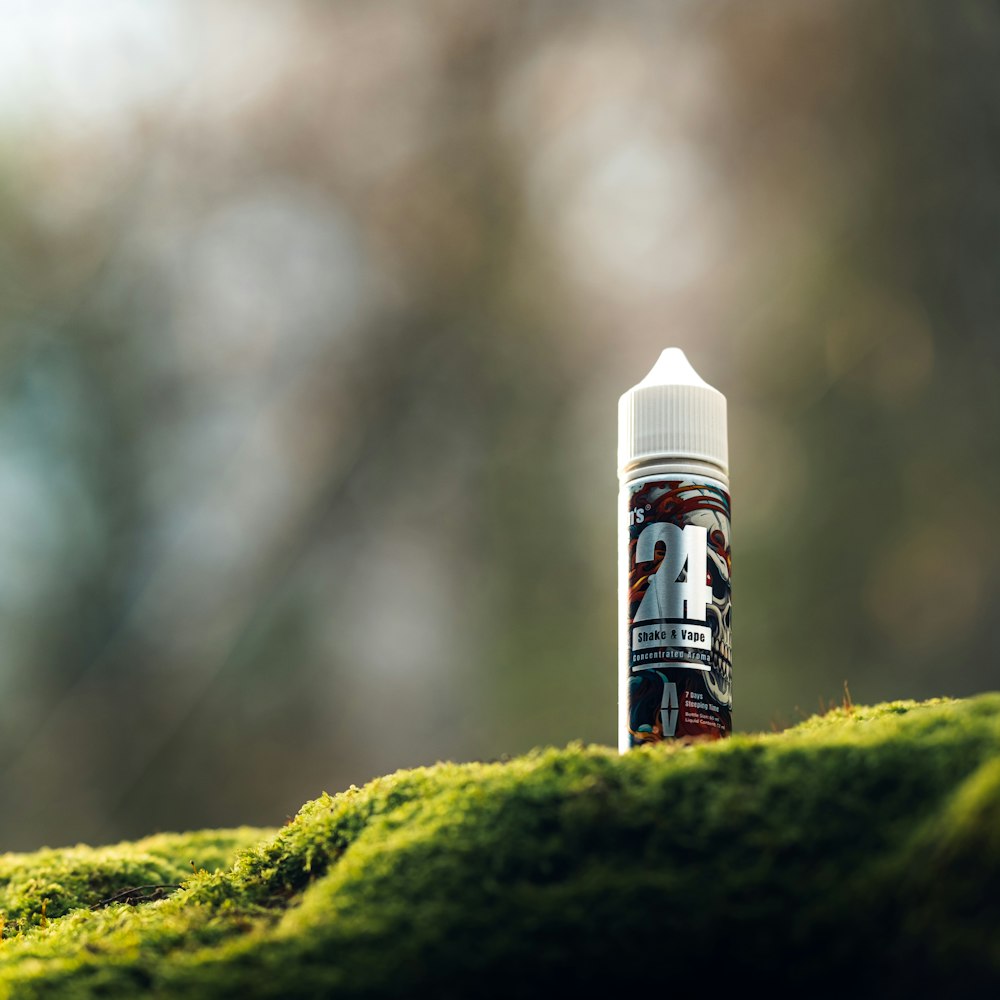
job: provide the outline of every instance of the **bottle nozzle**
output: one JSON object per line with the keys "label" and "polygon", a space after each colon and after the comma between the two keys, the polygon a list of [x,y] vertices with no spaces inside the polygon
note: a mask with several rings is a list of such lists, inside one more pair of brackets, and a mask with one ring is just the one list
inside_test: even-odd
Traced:
{"label": "bottle nozzle", "polygon": [[701,378],[688,360],[682,349],[674,347],[663,350],[653,367],[645,377],[635,388],[650,386],[691,385],[712,388]]}
{"label": "bottle nozzle", "polygon": [[645,378],[621,397],[619,404],[619,474],[639,465],[659,461],[693,461],[707,463],[717,467],[724,475],[728,475],[728,453],[725,396],[701,378],[680,348],[665,348]]}

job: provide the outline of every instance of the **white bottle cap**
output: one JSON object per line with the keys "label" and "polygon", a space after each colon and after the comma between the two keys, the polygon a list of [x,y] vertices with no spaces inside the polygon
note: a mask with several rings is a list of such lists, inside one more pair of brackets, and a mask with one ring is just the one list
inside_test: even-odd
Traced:
{"label": "white bottle cap", "polygon": [[620,475],[638,464],[659,460],[691,460],[713,464],[728,476],[727,412],[725,396],[700,377],[679,348],[668,348],[662,352],[654,367],[644,379],[621,396],[619,402],[619,428],[618,469]]}

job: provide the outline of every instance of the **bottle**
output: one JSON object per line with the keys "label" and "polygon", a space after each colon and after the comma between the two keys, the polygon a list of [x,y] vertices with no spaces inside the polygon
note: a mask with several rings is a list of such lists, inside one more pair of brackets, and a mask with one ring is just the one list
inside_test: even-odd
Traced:
{"label": "bottle", "polygon": [[728,736],[732,728],[730,500],[725,396],[702,380],[679,348],[667,348],[643,380],[623,394],[619,402],[619,751],[663,740]]}

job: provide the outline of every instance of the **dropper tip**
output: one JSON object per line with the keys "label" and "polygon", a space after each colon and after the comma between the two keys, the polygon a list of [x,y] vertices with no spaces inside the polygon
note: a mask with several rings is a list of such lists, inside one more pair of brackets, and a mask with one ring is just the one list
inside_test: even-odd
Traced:
{"label": "dropper tip", "polygon": [[675,347],[671,347],[663,350],[653,367],[638,386],[663,385],[686,385],[709,386],[706,382],[700,377],[688,360],[682,349]]}

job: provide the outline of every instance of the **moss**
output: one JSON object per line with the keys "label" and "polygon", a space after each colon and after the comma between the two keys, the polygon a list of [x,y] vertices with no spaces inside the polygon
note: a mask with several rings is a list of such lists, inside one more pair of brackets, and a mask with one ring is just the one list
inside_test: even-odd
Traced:
{"label": "moss", "polygon": [[185,834],[160,834],[136,842],[101,848],[81,846],[58,850],[47,849],[28,854],[0,854],[0,911],[4,924],[2,938],[18,936],[29,928],[43,925],[76,909],[97,906],[119,893],[137,887],[161,888],[160,896],[166,895],[197,869],[217,870],[230,865],[237,850],[262,840],[274,832],[253,828]]}
{"label": "moss", "polygon": [[[899,994],[953,985],[1000,986],[1000,908],[992,901],[1000,882],[1000,695],[962,701],[906,702],[834,712],[777,735],[735,737],[725,743],[643,749],[622,757],[605,748],[574,746],[539,751],[502,764],[448,764],[397,773],[306,805],[291,824],[239,853],[226,871],[192,874],[186,860],[203,844],[206,869],[257,835],[252,832],[145,841],[94,852],[83,848],[0,859],[0,904],[14,921],[0,949],[0,997],[265,997],[540,996],[559,990],[666,992],[683,987],[720,990],[757,977],[819,993]],[[89,909],[94,897],[137,882],[186,877],[183,887],[159,902]],[[50,899],[42,927],[39,900]]]}

